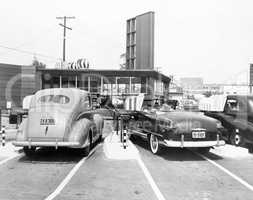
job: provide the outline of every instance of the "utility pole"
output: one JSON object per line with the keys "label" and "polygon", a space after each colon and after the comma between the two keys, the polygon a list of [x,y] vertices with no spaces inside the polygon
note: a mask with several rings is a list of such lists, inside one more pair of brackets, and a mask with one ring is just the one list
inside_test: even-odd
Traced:
{"label": "utility pole", "polygon": [[60,19],[62,20],[63,18],[63,24],[61,23],[58,24],[63,27],[63,62],[65,62],[65,57],[66,59],[65,55],[66,51],[65,53],[66,49],[65,51],[66,47],[66,29],[72,30],[72,28],[68,27],[67,28],[66,21],[68,19],[75,19],[75,18],[74,16],[70,17],[65,16],[61,17],[56,17],[56,19]]}

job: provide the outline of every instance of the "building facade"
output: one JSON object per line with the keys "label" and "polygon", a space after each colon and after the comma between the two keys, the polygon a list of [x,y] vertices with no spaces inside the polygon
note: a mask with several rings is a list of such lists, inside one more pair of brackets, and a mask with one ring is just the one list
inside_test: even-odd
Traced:
{"label": "building facade", "polygon": [[33,94],[36,90],[36,67],[32,66],[26,66],[16,65],[6,64],[0,63],[0,108],[2,109],[6,109],[7,105],[7,101],[9,105],[10,103],[12,108],[18,108],[22,107],[22,102],[24,97],[28,95]]}
{"label": "building facade", "polygon": [[145,100],[160,99],[167,97],[170,82],[170,78],[156,71],[152,70],[106,70],[84,69],[75,70],[53,69],[40,69],[36,71],[40,81],[38,87],[42,89],[51,88],[79,88],[91,92],[92,95],[101,95],[114,97],[119,95],[119,97],[133,95],[138,95],[141,93],[145,94]]}
{"label": "building facade", "polygon": [[127,20],[126,35],[126,69],[154,69],[154,12],[149,12],[142,14],[135,17]]}

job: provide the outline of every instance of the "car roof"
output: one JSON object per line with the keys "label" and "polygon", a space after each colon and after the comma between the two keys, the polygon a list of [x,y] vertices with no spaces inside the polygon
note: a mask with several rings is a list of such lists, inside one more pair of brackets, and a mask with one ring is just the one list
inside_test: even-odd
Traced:
{"label": "car roof", "polygon": [[51,89],[46,89],[40,90],[35,93],[36,96],[41,96],[46,95],[53,94],[57,95],[62,94],[69,96],[74,95],[79,95],[83,96],[84,95],[88,95],[88,92],[77,88],[49,88]]}

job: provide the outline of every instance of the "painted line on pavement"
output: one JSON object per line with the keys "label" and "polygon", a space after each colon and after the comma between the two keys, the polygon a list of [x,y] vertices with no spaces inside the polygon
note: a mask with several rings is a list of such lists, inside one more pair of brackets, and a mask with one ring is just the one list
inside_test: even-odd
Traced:
{"label": "painted line on pavement", "polygon": [[15,155],[14,155],[5,159],[1,161],[0,160],[0,165],[1,165],[19,156],[21,155],[19,154]]}
{"label": "painted line on pavement", "polygon": [[75,174],[78,170],[84,163],[95,151],[99,146],[101,146],[100,144],[98,145],[94,148],[91,151],[88,156],[81,159],[72,169],[69,173],[55,190],[55,191],[50,194],[47,198],[44,199],[46,200],[52,200],[57,196],[60,194],[60,193],[64,188],[70,181]]}
{"label": "painted line on pavement", "polygon": [[159,189],[151,175],[141,158],[140,155],[139,155],[137,159],[138,163],[142,170],[149,183],[155,194],[158,200],[165,200],[164,196],[163,195]]}
{"label": "painted line on pavement", "polygon": [[227,174],[240,183],[247,188],[253,192],[253,186],[249,184],[249,183],[245,181],[241,178],[231,172],[225,168],[214,161],[199,153],[194,151],[191,152],[193,152],[199,156],[206,160],[221,170]]}

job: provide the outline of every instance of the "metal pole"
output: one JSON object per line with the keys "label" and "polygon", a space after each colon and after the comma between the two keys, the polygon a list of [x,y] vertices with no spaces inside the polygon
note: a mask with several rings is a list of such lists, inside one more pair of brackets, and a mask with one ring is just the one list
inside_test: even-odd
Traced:
{"label": "metal pole", "polygon": [[62,87],[62,76],[60,74],[60,82],[59,83],[61,89]]}
{"label": "metal pole", "polygon": [[69,17],[66,16],[62,17],[56,17],[56,19],[63,19],[63,24],[58,24],[64,28],[63,31],[63,62],[65,62],[66,58],[65,60],[66,56],[65,58],[66,52],[65,53],[66,47],[66,29],[72,30],[72,28],[66,26],[66,20],[69,19],[75,19],[75,17]]}
{"label": "metal pole", "polygon": [[2,111],[0,107],[0,131],[2,127]]}
{"label": "metal pole", "polygon": [[121,119],[120,132],[120,140],[122,144],[123,141],[123,119],[121,115]]}
{"label": "metal pole", "polygon": [[118,136],[119,126],[119,118],[117,114],[116,119],[116,133]]}
{"label": "metal pole", "polygon": [[3,126],[1,130],[2,144],[2,146],[5,146],[5,138],[6,136],[5,131],[5,127]]}
{"label": "metal pole", "polygon": [[63,43],[63,62],[65,62],[65,49],[66,35],[66,16],[64,16],[64,30]]}
{"label": "metal pole", "polygon": [[126,149],[127,145],[127,132],[126,128],[124,128],[123,133],[123,148]]}

